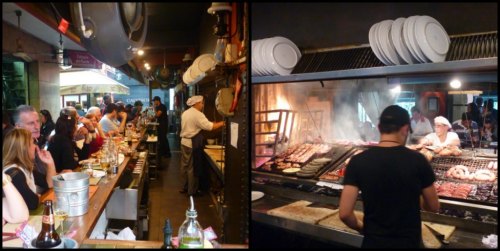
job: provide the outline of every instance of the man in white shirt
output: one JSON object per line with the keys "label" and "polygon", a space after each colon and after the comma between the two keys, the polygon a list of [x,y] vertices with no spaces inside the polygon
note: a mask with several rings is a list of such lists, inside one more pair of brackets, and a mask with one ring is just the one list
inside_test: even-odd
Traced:
{"label": "man in white shirt", "polygon": [[421,111],[415,106],[411,108],[412,117],[411,120],[411,127],[413,131],[413,132],[410,137],[410,142],[413,143],[419,143],[422,138],[429,134],[433,132],[433,130],[432,126],[430,122],[426,117],[422,115]]}
{"label": "man in white shirt", "polygon": [[[106,106],[105,111],[106,111],[104,116],[103,116],[99,122],[101,125],[103,131],[107,134],[117,134],[124,131],[126,122],[127,114],[126,112],[122,112],[118,113],[118,107],[115,103],[111,103]],[[118,117],[119,115],[122,119],[121,123],[120,123],[118,127],[116,123]]]}
{"label": "man in white shirt", "polygon": [[210,122],[203,113],[204,103],[204,97],[199,95],[197,96],[193,96],[187,100],[187,105],[192,107],[182,113],[181,120],[181,131],[180,135],[181,139],[181,173],[184,186],[180,192],[193,196],[199,195],[198,188],[198,184],[201,166],[202,163],[200,163],[203,152],[203,136],[200,132],[201,130],[212,131],[225,126],[225,121],[215,122]]}

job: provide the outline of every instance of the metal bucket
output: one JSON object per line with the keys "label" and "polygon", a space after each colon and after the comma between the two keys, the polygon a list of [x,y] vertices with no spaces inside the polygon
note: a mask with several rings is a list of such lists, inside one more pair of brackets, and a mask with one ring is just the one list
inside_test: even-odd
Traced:
{"label": "metal bucket", "polygon": [[[69,217],[82,215],[88,212],[89,194],[89,175],[85,173],[77,172],[68,173],[60,174],[52,177],[53,181],[55,196],[56,201],[61,197],[65,197],[67,202],[69,203],[69,210],[68,215]],[[65,179],[60,178],[61,176]]]}

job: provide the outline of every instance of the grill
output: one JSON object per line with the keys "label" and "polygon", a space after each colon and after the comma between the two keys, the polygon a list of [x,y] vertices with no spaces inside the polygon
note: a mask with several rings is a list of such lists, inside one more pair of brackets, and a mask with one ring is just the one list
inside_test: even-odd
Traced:
{"label": "grill", "polygon": [[497,176],[497,170],[492,169],[488,169],[488,164],[493,160],[485,159],[471,158],[469,159],[453,157],[439,157],[435,158],[431,161],[431,165],[433,168],[437,179],[456,182],[465,183],[479,184],[486,183],[493,183],[490,181],[464,180],[454,178],[446,176],[446,172],[452,167],[458,165],[462,165],[468,167],[469,173],[484,169],[489,170]]}
{"label": "grill", "polygon": [[[292,74],[332,71],[367,68],[385,66],[374,54],[370,46],[365,45],[353,48],[316,51],[304,53],[300,60],[295,67]],[[496,31],[487,33],[450,36],[450,46],[445,61],[452,61],[472,59],[497,57],[498,36]]]}
{"label": "grill", "polygon": [[[469,172],[472,173],[481,170],[489,170],[497,176],[497,170],[493,169],[488,169],[488,164],[493,160],[489,159],[468,158],[446,157],[438,157],[431,160],[431,165],[433,168],[437,179],[436,186],[439,197],[450,198],[456,200],[468,202],[472,201],[476,203],[488,205],[496,205],[498,202],[497,187],[496,182],[497,178],[493,181],[481,181],[465,179],[457,179],[446,175],[447,171],[454,166],[461,165],[468,167]],[[467,193],[460,193],[459,187],[466,188]]]}

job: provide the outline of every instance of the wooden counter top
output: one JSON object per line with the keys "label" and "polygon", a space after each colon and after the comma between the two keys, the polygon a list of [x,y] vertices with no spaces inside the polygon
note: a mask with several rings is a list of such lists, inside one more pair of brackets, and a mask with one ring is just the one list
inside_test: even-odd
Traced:
{"label": "wooden counter top", "polygon": [[[131,158],[130,156],[125,156],[123,162],[119,165],[117,174],[115,175],[108,174],[108,181],[105,183],[103,182],[104,176],[100,181],[95,195],[91,197],[88,203],[88,211],[86,214],[79,216],[69,217],[65,220],[71,223],[71,228],[77,229],[76,233],[73,237],[80,245],[87,239],[89,238],[100,216],[103,212],[108,202],[119,179]],[[139,139],[137,142],[133,142],[132,148],[134,151],[141,142]],[[29,213],[34,214],[41,213],[41,210],[36,209]],[[41,202],[49,194],[48,192],[41,196]],[[144,130],[141,134],[141,139],[144,134]],[[64,225],[66,227],[68,223]]]}

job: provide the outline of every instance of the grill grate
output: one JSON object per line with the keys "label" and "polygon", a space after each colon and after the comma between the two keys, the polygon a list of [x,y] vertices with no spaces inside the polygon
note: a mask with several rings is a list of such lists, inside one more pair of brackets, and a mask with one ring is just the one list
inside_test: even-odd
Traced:
{"label": "grill grate", "polygon": [[434,158],[431,162],[431,166],[433,167],[437,179],[450,181],[464,183],[480,184],[489,183],[493,183],[490,181],[465,180],[461,180],[446,176],[446,172],[452,167],[458,165],[462,165],[467,167],[470,173],[480,170],[484,169],[489,170],[497,176],[497,170],[492,169],[488,169],[488,164],[492,161],[487,159],[468,159],[448,157],[440,157],[438,158]]}
{"label": "grill grate", "polygon": [[[292,74],[308,73],[366,68],[385,66],[375,55],[370,46],[361,47],[328,51],[304,53],[300,60],[292,72]],[[461,36],[455,36],[450,38],[450,47],[446,57],[445,61],[451,61],[497,57],[498,37],[496,32],[487,33]]]}

